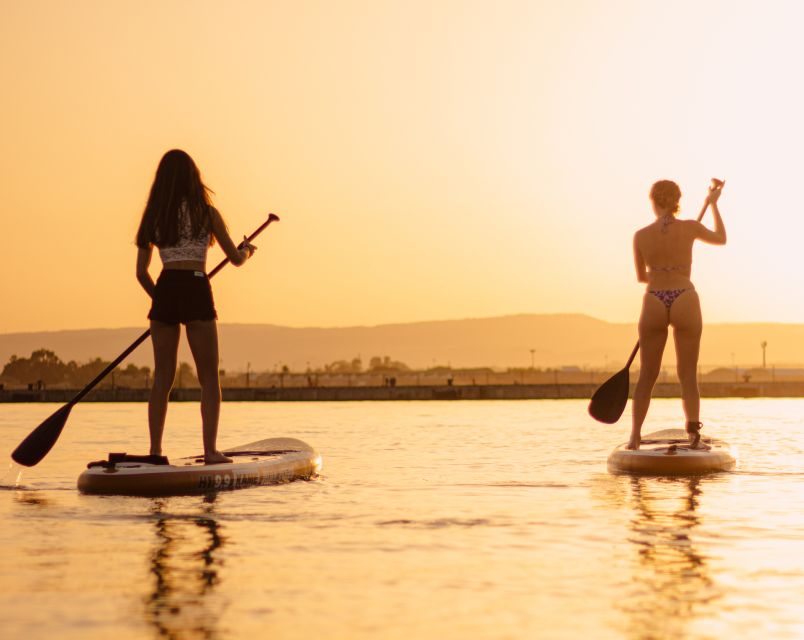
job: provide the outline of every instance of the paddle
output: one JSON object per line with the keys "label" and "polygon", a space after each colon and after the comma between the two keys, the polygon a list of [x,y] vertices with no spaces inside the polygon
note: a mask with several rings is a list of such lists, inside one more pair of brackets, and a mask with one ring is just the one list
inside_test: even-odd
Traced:
{"label": "paddle", "polygon": [[[26,466],[34,466],[44,458],[54,445],[59,437],[73,406],[81,400],[117,366],[144,341],[150,336],[150,328],[141,335],[123,352],[67,403],[51,415],[27,436],[12,453],[13,460],[19,464]],[[280,219],[271,212],[265,222],[247,238],[248,242],[252,241],[271,223]],[[207,276],[211,278],[230,262],[226,257]],[[237,248],[244,247],[242,242]]]}
{"label": "paddle", "polygon": [[[616,423],[621,416],[627,403],[630,385],[629,369],[639,350],[638,340],[624,368],[606,381],[596,390],[591,399],[588,409],[590,415],[595,419],[603,423],[612,424]],[[713,178],[710,190],[722,188],[726,182]],[[709,205],[708,196],[696,221],[701,221]]]}

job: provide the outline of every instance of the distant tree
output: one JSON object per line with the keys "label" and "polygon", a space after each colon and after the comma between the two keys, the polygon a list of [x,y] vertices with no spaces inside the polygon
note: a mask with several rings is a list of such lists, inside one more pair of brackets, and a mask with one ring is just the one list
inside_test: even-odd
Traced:
{"label": "distant tree", "polygon": [[10,361],[3,367],[2,377],[23,384],[40,381],[49,384],[57,384],[63,382],[67,374],[68,368],[52,350],[40,349],[32,352],[30,358],[19,358],[15,355],[11,356]]}
{"label": "distant tree", "polygon": [[[108,366],[109,362],[97,357],[84,363],[73,361],[65,363],[53,352],[45,349],[40,349],[33,352],[30,358],[21,358],[12,356],[0,375],[4,379],[20,384],[36,383],[40,380],[48,385],[62,384],[74,388],[82,388]],[[150,368],[140,367],[130,363],[125,369],[117,369],[99,384],[103,386],[110,386],[114,383],[118,386],[140,387],[148,385],[150,378]]]}
{"label": "distant tree", "polygon": [[150,369],[146,366],[140,368],[131,363],[124,369],[117,370],[116,381],[116,385],[119,387],[140,388],[149,386],[150,380]]}
{"label": "distant tree", "polygon": [[[95,358],[83,364],[79,364],[74,361],[68,362],[68,369],[67,382],[73,387],[78,388],[83,387],[98,375],[110,363],[99,358]],[[101,382],[101,386],[107,386],[111,385],[111,379]]]}

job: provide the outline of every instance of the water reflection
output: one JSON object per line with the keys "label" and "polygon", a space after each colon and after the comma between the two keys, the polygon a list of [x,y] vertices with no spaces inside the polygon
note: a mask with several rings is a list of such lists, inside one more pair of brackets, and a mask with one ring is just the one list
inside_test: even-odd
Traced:
{"label": "water reflection", "polygon": [[633,514],[630,524],[631,533],[629,540],[637,551],[636,562],[632,572],[632,581],[620,606],[628,615],[627,631],[630,638],[650,638],[685,637],[689,634],[692,623],[706,615],[709,606],[722,595],[711,577],[707,558],[696,545],[695,534],[700,524],[698,509],[703,492],[700,478],[685,478],[667,479],[630,477],[631,499]]}
{"label": "water reflection", "polygon": [[151,557],[151,573],[154,579],[153,588],[146,601],[145,617],[156,633],[156,637],[180,640],[196,638],[210,640],[220,637],[217,624],[225,607],[223,599],[216,591],[221,581],[219,574],[221,563],[218,554],[226,539],[221,532],[221,526],[214,517],[214,495],[206,499],[205,514],[201,516],[174,516],[166,513],[166,501],[154,501],[156,542]]}
{"label": "water reflection", "polygon": [[28,490],[24,491],[20,490],[16,490],[14,494],[14,498],[17,503],[39,506],[51,506],[51,501],[45,496],[44,492],[38,491],[32,491]]}

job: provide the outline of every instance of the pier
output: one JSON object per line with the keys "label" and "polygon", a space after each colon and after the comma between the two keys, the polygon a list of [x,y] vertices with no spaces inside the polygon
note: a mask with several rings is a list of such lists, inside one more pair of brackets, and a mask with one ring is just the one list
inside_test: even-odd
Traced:
{"label": "pier", "polygon": [[[382,386],[241,387],[223,387],[223,401],[240,402],[375,401],[477,400],[589,399],[599,385],[589,383],[563,384],[440,385]],[[702,398],[804,397],[804,381],[774,381],[770,382],[703,382],[699,385]],[[77,393],[78,389],[0,389],[0,402],[43,402],[66,403]],[[106,402],[147,402],[149,394],[148,388],[127,388],[106,386],[92,391],[83,401]],[[199,402],[200,388],[173,388],[170,401]],[[655,398],[680,398],[680,384],[674,383],[657,383],[653,394]]]}

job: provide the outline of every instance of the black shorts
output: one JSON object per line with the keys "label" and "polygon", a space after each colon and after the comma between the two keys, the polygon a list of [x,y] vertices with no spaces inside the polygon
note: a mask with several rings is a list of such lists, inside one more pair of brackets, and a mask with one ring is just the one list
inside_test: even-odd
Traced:
{"label": "black shorts", "polygon": [[211,288],[207,275],[200,271],[172,269],[164,269],[157,280],[151,308],[147,318],[155,321],[172,324],[185,323],[196,321],[207,321],[217,319]]}

